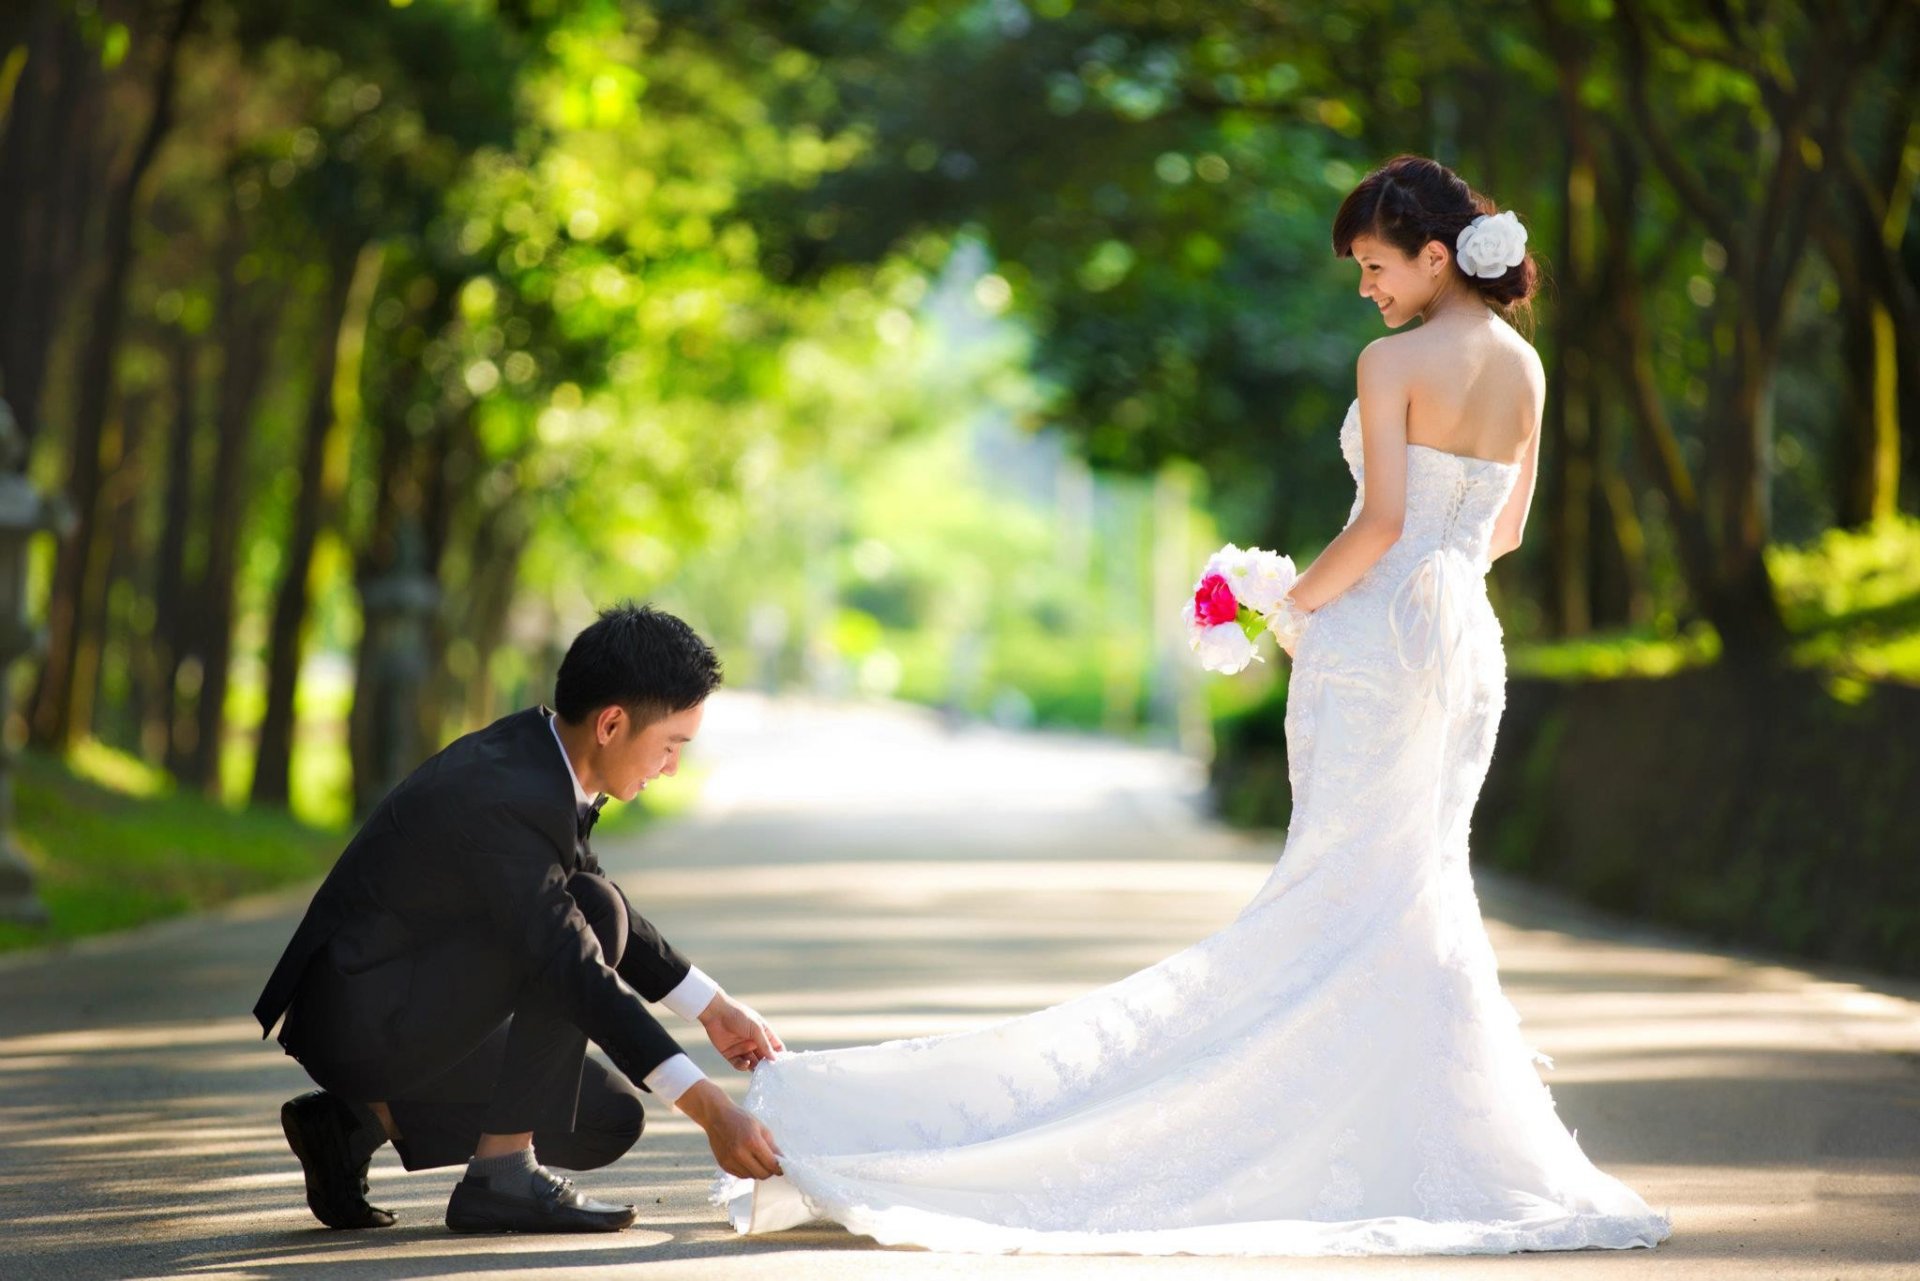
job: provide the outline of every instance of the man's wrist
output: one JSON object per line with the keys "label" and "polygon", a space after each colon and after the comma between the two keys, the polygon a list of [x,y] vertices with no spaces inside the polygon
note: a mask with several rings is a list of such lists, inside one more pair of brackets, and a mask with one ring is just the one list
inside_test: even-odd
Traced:
{"label": "man's wrist", "polygon": [[699,1020],[706,1013],[721,990],[717,983],[696,966],[692,966],[684,979],[662,998],[661,1004],[687,1020]]}
{"label": "man's wrist", "polygon": [[677,1105],[681,1097],[693,1086],[708,1079],[703,1071],[686,1054],[676,1054],[663,1062],[645,1076],[644,1083],[650,1091],[669,1103]]}
{"label": "man's wrist", "polygon": [[704,1077],[689,1086],[672,1104],[704,1129],[710,1128],[716,1119],[724,1110],[733,1106],[723,1090],[709,1078]]}
{"label": "man's wrist", "polygon": [[705,1027],[711,1027],[712,1023],[733,1008],[735,1002],[723,991],[717,991],[706,1007],[699,1012],[696,1019]]}

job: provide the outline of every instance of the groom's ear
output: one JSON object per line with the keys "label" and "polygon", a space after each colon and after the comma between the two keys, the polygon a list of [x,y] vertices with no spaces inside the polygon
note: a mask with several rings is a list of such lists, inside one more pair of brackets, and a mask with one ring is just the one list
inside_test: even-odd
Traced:
{"label": "groom's ear", "polygon": [[611,704],[596,713],[596,739],[603,744],[613,741],[617,738],[629,740],[639,736],[652,723],[642,719],[635,709],[617,704]]}
{"label": "groom's ear", "polygon": [[631,720],[626,710],[617,704],[610,704],[599,709],[594,716],[596,742],[603,746],[618,737],[622,720]]}

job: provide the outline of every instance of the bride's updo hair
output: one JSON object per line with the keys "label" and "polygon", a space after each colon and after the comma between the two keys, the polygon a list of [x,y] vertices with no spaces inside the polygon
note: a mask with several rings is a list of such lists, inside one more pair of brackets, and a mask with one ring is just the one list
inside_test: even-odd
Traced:
{"label": "bride's updo hair", "polygon": [[[1430,241],[1438,240],[1453,254],[1459,233],[1479,215],[1500,212],[1494,201],[1475,191],[1450,169],[1427,157],[1403,153],[1367,175],[1344,200],[1334,219],[1332,239],[1336,257],[1351,257],[1353,240],[1367,234],[1393,245],[1411,258]],[[1540,279],[1534,256],[1529,251],[1519,264],[1492,278],[1470,275],[1454,260],[1456,278],[1476,291],[1510,321],[1531,321],[1531,301]]]}

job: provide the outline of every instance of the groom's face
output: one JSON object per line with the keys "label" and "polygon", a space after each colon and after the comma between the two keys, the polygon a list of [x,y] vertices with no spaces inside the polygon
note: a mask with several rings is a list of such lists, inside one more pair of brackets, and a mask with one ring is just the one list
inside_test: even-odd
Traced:
{"label": "groom's face", "polygon": [[704,711],[703,703],[640,727],[629,717],[602,747],[599,773],[605,790],[623,802],[632,801],[655,777],[672,777],[677,771],[682,750],[698,733]]}

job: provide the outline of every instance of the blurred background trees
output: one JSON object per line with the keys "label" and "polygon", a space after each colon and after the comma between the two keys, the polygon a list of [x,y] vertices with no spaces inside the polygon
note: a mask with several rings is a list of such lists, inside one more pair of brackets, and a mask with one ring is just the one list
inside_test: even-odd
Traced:
{"label": "blurred background trees", "polygon": [[23,0],[0,15],[0,387],[31,445],[30,474],[74,503],[79,529],[36,562],[50,643],[16,678],[28,741],[204,794],[337,823],[372,801],[400,760],[545,693],[561,646],[597,604],[632,595],[678,607],[721,645],[737,684],[912,697],[964,715],[1172,733],[1284,695],[1283,665],[1203,688],[1173,626],[1198,558],[1218,538],[1282,547],[1304,563],[1338,528],[1352,491],[1334,436],[1376,316],[1328,245],[1333,209],[1366,171],[1402,150],[1434,155],[1524,218],[1546,279],[1531,328],[1551,382],[1533,537],[1493,574],[1517,674],[1576,681],[1706,666],[1910,685],[1920,678],[1920,242],[1911,225],[1920,150],[1920,11],[1894,0],[1736,6],[1680,0],[1504,0],[1486,4],[1049,0],[868,4],[710,0]]}

